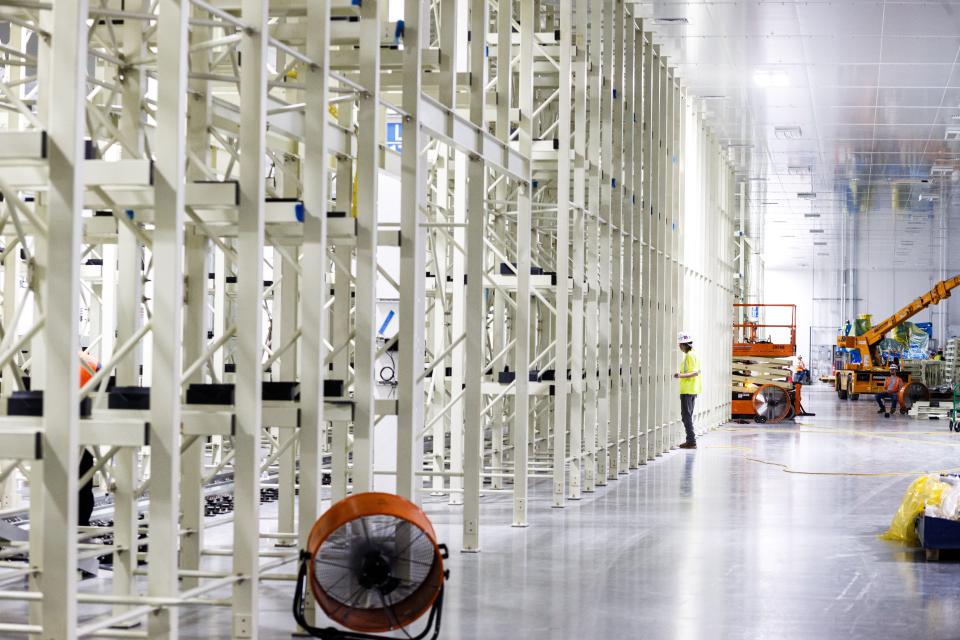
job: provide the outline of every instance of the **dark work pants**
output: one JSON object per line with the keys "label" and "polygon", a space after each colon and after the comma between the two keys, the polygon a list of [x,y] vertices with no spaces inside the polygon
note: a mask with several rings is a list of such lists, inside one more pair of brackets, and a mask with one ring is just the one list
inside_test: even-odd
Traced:
{"label": "dark work pants", "polygon": [[693,443],[696,441],[693,423],[693,416],[696,398],[696,394],[680,394],[681,404],[681,410],[682,420],[686,434],[686,442]]}
{"label": "dark work pants", "polygon": [[[93,478],[79,488],[78,526],[90,526],[90,521],[94,505]],[[94,467],[94,459],[90,451],[84,448],[81,455],[79,470],[79,476],[81,477]]]}
{"label": "dark work pants", "polygon": [[898,404],[898,393],[883,392],[875,395],[875,397],[879,408],[887,412],[884,400],[891,400],[892,405],[889,412],[893,412],[896,411]]}

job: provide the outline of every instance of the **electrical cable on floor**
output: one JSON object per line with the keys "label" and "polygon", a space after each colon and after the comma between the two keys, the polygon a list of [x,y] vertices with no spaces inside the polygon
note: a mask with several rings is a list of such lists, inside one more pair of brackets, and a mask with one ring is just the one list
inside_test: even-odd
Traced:
{"label": "electrical cable on floor", "polygon": [[[748,461],[779,468],[785,473],[801,475],[861,477],[912,477],[933,474],[941,475],[960,472],[960,466],[946,469],[902,472],[855,472],[833,471],[812,471],[792,469],[788,465],[747,455],[753,452],[749,447],[737,445],[703,445],[703,449],[731,449],[745,452],[742,458]],[[943,435],[943,432],[874,432],[850,430],[837,430],[825,428],[808,428],[792,429],[788,428],[770,429],[724,427],[716,430],[738,433],[791,433],[809,433],[840,436],[847,435],[888,438],[922,444],[960,446],[960,442],[941,440],[927,440],[916,438],[903,438],[890,434],[933,435]]]}

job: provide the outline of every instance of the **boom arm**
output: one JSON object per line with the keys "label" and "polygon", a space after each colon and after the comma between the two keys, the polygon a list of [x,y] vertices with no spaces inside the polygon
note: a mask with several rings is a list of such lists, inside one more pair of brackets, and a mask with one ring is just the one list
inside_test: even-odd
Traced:
{"label": "boom arm", "polygon": [[878,323],[861,336],[838,336],[837,346],[858,349],[863,361],[862,368],[872,368],[878,359],[875,349],[887,333],[929,306],[937,304],[942,300],[951,296],[950,291],[960,285],[960,274],[949,279],[939,282],[928,292],[917,298],[887,318]]}

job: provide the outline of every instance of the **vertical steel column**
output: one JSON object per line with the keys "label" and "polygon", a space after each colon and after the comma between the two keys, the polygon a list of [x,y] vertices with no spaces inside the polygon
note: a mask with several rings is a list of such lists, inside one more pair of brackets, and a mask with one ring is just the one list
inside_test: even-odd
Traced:
{"label": "vertical steel column", "polygon": [[658,126],[658,208],[657,245],[658,267],[657,276],[658,298],[658,319],[659,325],[657,335],[660,392],[658,396],[660,400],[658,407],[659,453],[663,453],[669,450],[669,417],[672,405],[676,402],[675,393],[675,382],[672,378],[676,356],[675,336],[670,336],[671,324],[668,310],[669,296],[669,288],[668,213],[669,174],[670,166],[668,144],[668,99],[669,85],[667,79],[666,57],[660,54],[658,70],[659,80],[658,97],[659,107],[657,120]]}
{"label": "vertical steel column", "polygon": [[[445,0],[441,3],[440,48],[439,101],[450,110],[457,107],[457,81],[459,64],[460,30],[460,0]],[[466,166],[463,154],[446,145],[444,152],[437,157],[442,168],[438,176],[438,197],[443,199],[447,207],[452,200],[453,221],[462,224],[465,219]],[[457,402],[449,410],[449,420],[438,420],[433,437],[434,457],[441,471],[444,467],[445,427],[449,426],[450,439],[449,470],[453,473],[462,471],[463,449],[463,402]],[[450,340],[457,340],[464,330],[466,314],[463,289],[464,263],[462,255],[455,247],[450,255],[453,263],[450,272],[453,286],[449,287],[450,303]],[[452,349],[451,374],[447,379],[444,366],[438,366],[438,376],[442,382],[440,389],[449,389],[451,394],[458,394],[463,384],[463,345]],[[451,477],[448,503],[461,505],[464,497],[457,490],[462,488],[461,478]],[[442,234],[438,234],[437,246],[443,249],[442,257],[438,257],[437,264],[448,260],[447,242]],[[465,247],[465,230],[457,225],[454,229],[454,242]],[[447,291],[446,270],[437,274],[437,291]],[[440,310],[437,318],[442,321],[446,300],[444,296],[437,305]],[[450,199],[451,168],[453,172],[453,197]],[[438,329],[441,336],[447,336],[443,322]],[[442,477],[437,478],[442,488]],[[441,404],[446,400],[441,395]]]}
{"label": "vertical steel column", "polygon": [[[189,230],[184,240],[186,256],[186,315],[184,319],[183,358],[185,362],[192,363],[202,356],[205,350],[207,335],[208,267],[207,262],[209,241],[198,229]],[[180,559],[181,568],[188,571],[200,569],[204,537],[205,499],[202,486],[206,445],[205,438],[196,438],[183,452],[181,464],[182,510],[183,514]],[[203,168],[209,162],[211,101],[206,80],[190,79],[187,109],[187,181],[201,181],[206,179]],[[197,74],[209,73],[209,49],[189,53],[189,67]],[[190,31],[189,38],[192,43],[206,42],[211,36],[209,28],[195,25]],[[185,575],[180,583],[188,590],[199,585],[199,579]],[[188,384],[205,382],[202,368],[183,383]],[[203,11],[198,7],[193,7],[191,16],[199,18]],[[140,24],[134,20],[129,20],[128,24]]]}
{"label": "vertical steel column", "polygon": [[354,395],[355,409],[352,480],[355,492],[371,491],[373,486],[373,428],[375,420],[375,380],[377,272],[378,162],[381,121],[380,92],[380,0],[365,0],[361,6],[359,60],[359,80],[363,90],[359,96],[357,147],[357,216],[355,330]]}
{"label": "vertical steel column", "polygon": [[[164,136],[157,149],[155,196],[155,227],[153,239],[154,284],[152,377],[151,388],[150,535],[157,543],[149,545],[148,557],[149,595],[155,597],[175,597],[179,590],[177,545],[160,542],[178,540],[180,513],[180,373],[182,366],[183,245],[186,141],[186,113],[188,30],[189,6],[176,0],[166,0],[159,6],[158,41],[164,44],[158,49],[158,89],[157,126]],[[178,610],[170,607],[148,617],[148,635],[153,638],[178,638]]]}
{"label": "vertical steel column", "polygon": [[647,387],[642,378],[643,368],[641,345],[645,323],[643,307],[644,286],[643,269],[645,265],[645,246],[643,240],[645,218],[643,204],[643,168],[646,134],[643,118],[644,92],[644,57],[645,47],[642,21],[631,20],[635,33],[633,76],[634,95],[632,99],[634,128],[632,139],[633,149],[633,163],[632,230],[631,234],[632,252],[632,297],[631,314],[633,319],[631,351],[631,357],[633,376],[631,382],[631,424],[635,434],[635,443],[631,450],[630,464],[631,468],[647,463],[646,429],[644,393]]}
{"label": "vertical steel column", "polygon": [[[353,305],[351,275],[348,270],[351,262],[352,248],[345,245],[338,245],[333,249],[336,260],[334,270],[334,298],[330,319],[330,334],[332,341],[348,340],[351,333],[350,310]],[[349,423],[337,420],[331,424],[331,500],[335,502],[347,495]],[[344,215],[350,215],[353,202],[352,188],[353,178],[352,159],[348,156],[338,156],[336,168],[336,208]],[[342,381],[345,387],[349,376],[349,364],[350,350],[348,345],[332,358],[331,378]],[[340,126],[348,129],[353,127],[354,113],[353,103],[344,102],[339,104],[338,119]]]}
{"label": "vertical steel column", "polygon": [[233,637],[256,637],[258,616],[260,445],[262,429],[262,329],[264,232],[267,66],[268,34],[268,0],[242,0],[242,19],[249,29],[243,33],[240,48],[243,62],[240,72],[240,190],[237,249],[240,256],[238,275],[236,358],[237,367],[235,392],[236,432],[234,439],[234,482],[235,492],[233,573],[244,577],[233,586]]}
{"label": "vertical steel column", "polygon": [[[298,271],[299,265],[291,264],[278,253],[274,252],[274,279],[280,278],[279,288],[274,290],[273,321],[275,330],[271,348],[277,349],[296,337],[299,322],[298,313],[299,302],[298,298],[300,285]],[[293,442],[299,437],[298,432],[286,426],[275,430],[280,448],[287,448],[278,458],[278,470],[277,531],[283,533],[295,532],[296,511],[297,443]],[[282,381],[297,381],[298,365],[298,349],[294,346],[286,351],[275,364],[276,378]],[[298,197],[299,185],[284,176],[282,197]],[[305,212],[304,217],[304,233],[302,250],[306,252],[309,240]],[[310,297],[327,297],[316,293],[322,291],[325,284],[321,278],[318,288],[310,290]],[[276,546],[295,546],[297,541],[289,539],[279,539]],[[318,422],[308,427],[316,433],[321,428]],[[301,404],[304,399],[304,389],[300,388]],[[309,184],[314,177],[310,176],[303,184]],[[317,396],[314,392],[311,402],[317,402]],[[299,170],[299,162],[294,162],[294,169]],[[322,358],[322,353],[316,353],[316,359]],[[326,179],[325,173],[316,179]],[[316,474],[316,466],[309,469]],[[322,386],[319,390],[322,402]]]}
{"label": "vertical steel column", "polygon": [[664,60],[662,93],[665,107],[662,120],[663,124],[664,181],[663,217],[664,295],[663,299],[665,319],[664,344],[664,353],[671,355],[667,359],[668,366],[664,369],[665,381],[668,385],[670,401],[665,404],[663,419],[664,431],[664,450],[670,450],[678,444],[675,440],[675,417],[679,394],[679,383],[672,378],[672,373],[676,371],[677,351],[673,342],[678,331],[676,321],[676,304],[674,282],[675,265],[674,244],[675,229],[674,218],[675,191],[674,132],[674,82],[671,71]]}
{"label": "vertical steel column", "polygon": [[[675,79],[673,91],[674,99],[674,134],[675,182],[673,242],[674,250],[674,292],[675,308],[674,313],[676,330],[687,330],[683,325],[684,299],[685,289],[684,285],[683,236],[685,227],[684,218],[684,194],[683,171],[685,152],[683,135],[684,117],[684,103],[679,81]],[[679,407],[673,417],[676,431],[675,443],[681,443],[685,438]],[[698,344],[702,349],[706,337],[701,334]]]}
{"label": "vertical steel column", "polygon": [[[530,422],[529,397],[531,284],[530,278],[531,256],[531,204],[533,185],[529,174],[518,186],[516,234],[517,271],[516,307],[513,327],[515,342],[514,351],[515,389],[514,414],[512,424],[512,442],[514,449],[513,482],[513,526],[527,526],[528,458]],[[533,43],[535,35],[535,17],[533,3],[522,1],[520,15],[519,112],[518,137],[520,154],[529,158],[532,153],[533,121]]]}
{"label": "vertical steel column", "polygon": [[603,0],[600,10],[601,31],[600,90],[599,140],[601,145],[599,186],[600,192],[598,219],[598,288],[599,292],[597,365],[598,369],[597,436],[597,485],[606,486],[610,464],[610,377],[611,285],[611,244],[613,173],[613,155],[606,150],[612,150],[612,93],[611,86],[615,72],[613,68],[613,26],[616,0]]}
{"label": "vertical steel column", "polygon": [[633,359],[634,334],[636,325],[633,315],[634,286],[634,231],[636,183],[635,179],[634,154],[636,132],[635,127],[635,50],[636,24],[632,14],[636,9],[632,7],[624,17],[624,45],[623,134],[623,207],[621,216],[622,262],[622,329],[620,366],[623,370],[620,414],[621,418],[620,435],[622,444],[617,469],[621,474],[636,466],[634,460],[636,448],[636,425],[634,409],[636,400],[633,390],[633,382],[636,377]]}
{"label": "vertical steel column", "polygon": [[48,112],[49,175],[48,240],[43,295],[46,319],[43,334],[46,377],[44,388],[44,460],[42,466],[42,487],[37,487],[33,497],[43,502],[42,539],[40,584],[43,594],[42,626],[44,638],[70,639],[76,637],[77,595],[76,588],[78,489],[78,372],[74,354],[78,352],[79,300],[79,260],[80,256],[83,172],[83,150],[88,4],[86,0],[56,0],[53,6],[53,24],[49,56],[50,104],[58,107]]}
{"label": "vertical steel column", "polygon": [[573,178],[572,287],[572,304],[569,399],[570,465],[569,471],[570,499],[577,500],[581,499],[583,442],[584,372],[584,315],[585,293],[585,215],[587,174],[586,143],[587,135],[586,112],[587,80],[587,0],[574,0],[576,21],[570,36],[573,40],[573,108],[574,130],[573,146],[574,156]]}
{"label": "vertical steel column", "polygon": [[[455,474],[463,472],[464,440],[464,402],[456,402],[451,408],[449,422],[450,438],[449,469],[452,475],[450,479],[450,491],[448,501],[451,505],[463,505],[463,480]],[[451,289],[450,330],[450,340],[457,340],[464,334],[467,314],[464,288],[460,283],[464,282],[466,276],[465,255],[454,247],[451,252],[451,269],[454,285]],[[454,240],[459,247],[466,247],[467,189],[468,159],[464,153],[456,151],[454,155],[454,202],[453,206]],[[451,393],[459,393],[464,384],[464,344],[462,342],[452,350],[452,362],[456,362],[458,366],[452,366],[449,387]]]}
{"label": "vertical steel column", "polygon": [[[5,330],[11,330],[8,326],[16,312],[17,304],[19,251],[13,250],[3,250],[3,283],[2,316]],[[18,390],[17,378],[14,372],[16,365],[16,359],[12,359],[10,363],[4,369],[4,375],[0,376],[0,394],[4,398],[9,398],[13,391]],[[17,473],[13,472],[4,485],[3,494],[4,503],[2,508],[14,508],[18,499],[15,488]],[[0,406],[0,414],[6,415],[7,410],[4,402],[4,406]],[[4,466],[16,463],[13,461],[7,461]],[[9,238],[5,238],[7,245],[11,247]],[[15,31],[20,29],[14,26]],[[11,482],[14,486],[10,487]]]}
{"label": "vertical steel column", "polygon": [[[483,405],[481,383],[485,365],[483,351],[486,320],[485,305],[483,286],[486,183],[486,168],[483,158],[471,155],[468,172],[466,291],[466,304],[471,313],[466,314],[464,424],[464,464],[463,551],[475,552],[480,550],[479,524],[479,501],[482,482],[481,474],[483,458]],[[487,82],[486,38],[480,34],[486,34],[489,28],[487,0],[470,0],[470,121],[476,126],[485,126],[485,89]],[[503,72],[504,49],[498,47],[498,74]],[[503,12],[505,3],[501,2],[499,11]]]}
{"label": "vertical steel column", "polygon": [[[299,273],[302,269],[296,255],[287,257],[278,242],[270,248],[272,273],[271,328],[268,332],[269,345],[274,357],[283,346],[299,340]],[[265,435],[273,436],[282,452],[276,459],[277,469],[277,533],[295,533],[296,512],[297,442],[300,434],[293,425],[265,425]],[[301,156],[286,153],[275,162],[275,197],[293,200],[301,198]],[[264,367],[263,373],[275,381],[295,381],[298,377],[298,347],[294,343],[268,367]],[[297,539],[281,538],[274,545],[278,547],[296,547]],[[277,66],[282,69],[286,64],[283,52],[277,52]],[[301,97],[290,91],[291,98],[295,100]],[[307,241],[305,235],[300,242]]]}
{"label": "vertical steel column", "polygon": [[621,448],[626,448],[626,439],[623,435],[626,427],[625,416],[620,416],[623,375],[623,365],[621,348],[623,321],[622,307],[623,295],[623,274],[622,270],[624,217],[623,212],[623,193],[625,177],[623,158],[624,137],[623,130],[625,49],[624,44],[624,8],[622,0],[615,0],[613,4],[611,53],[613,58],[610,67],[610,90],[612,111],[611,146],[612,150],[610,182],[611,192],[611,206],[607,225],[610,247],[610,272],[608,301],[610,322],[609,355],[610,387],[609,400],[609,436],[607,441],[609,465],[607,475],[608,479],[616,479],[619,472],[627,470],[620,468]]}
{"label": "vertical steel column", "polygon": [[[508,142],[511,138],[513,123],[511,108],[513,104],[513,0],[508,0],[497,4],[496,32],[497,36],[497,55],[496,98],[495,102],[496,112],[495,132],[500,141]],[[503,486],[504,462],[504,434],[506,430],[506,412],[495,408],[492,417],[492,443],[491,468],[494,475],[491,479],[491,488],[500,490]],[[494,353],[499,353],[507,342],[506,333],[507,294],[499,289],[492,293],[494,298],[493,309]],[[493,229],[497,237],[506,237],[506,212],[509,187],[507,178],[501,175],[496,190],[496,204],[492,209],[498,212],[494,219]],[[490,25],[484,25],[484,33],[490,29]],[[509,398],[500,405],[508,404]]]}
{"label": "vertical steel column", "polygon": [[[428,330],[433,354],[442,354],[448,339],[447,322],[448,308],[446,299],[448,295],[453,298],[465,295],[461,287],[453,286],[448,294],[447,287],[447,257],[449,253],[446,236],[442,233],[432,235],[433,273],[434,277],[433,296],[433,307],[429,320]],[[452,430],[453,419],[448,413],[442,418],[435,420],[432,429],[431,466],[437,473],[446,470],[445,445],[445,435],[448,429]],[[435,366],[431,376],[431,395],[434,416],[444,411],[447,400],[448,389],[456,388],[446,375],[445,362],[443,366]],[[447,202],[445,185],[449,184],[448,171],[448,154],[438,153],[432,176],[436,185],[433,203],[437,206],[437,216],[441,216],[441,209],[446,207]],[[441,495],[445,484],[443,474],[432,477],[431,487],[435,495]],[[458,368],[454,363],[462,363],[462,352],[449,359],[454,374]],[[457,333],[455,328],[452,333]]]}
{"label": "vertical steel column", "polygon": [[660,215],[659,192],[660,170],[660,127],[659,123],[660,101],[660,64],[659,47],[653,43],[652,34],[648,34],[648,52],[647,69],[649,76],[646,93],[649,97],[645,110],[647,114],[647,126],[650,132],[648,146],[650,153],[644,154],[647,160],[644,177],[645,190],[644,199],[647,203],[648,215],[644,216],[648,222],[646,233],[649,258],[648,264],[644,265],[646,283],[647,309],[647,334],[643,342],[643,360],[649,366],[650,386],[648,393],[648,419],[650,434],[649,455],[651,459],[660,455],[660,407],[663,402],[663,391],[660,381],[660,363],[663,355],[660,337],[660,288],[658,283],[660,270],[659,243]]}
{"label": "vertical steel column", "polygon": [[[137,511],[134,492],[138,481],[138,451],[133,448],[121,448],[115,454],[113,467],[114,491],[114,543],[112,589],[115,595],[127,595],[135,592],[134,572],[137,566]],[[142,292],[142,247],[134,233],[123,224],[117,224],[116,265],[105,262],[104,270],[117,268],[116,315],[116,344],[126,343],[139,327]],[[124,141],[123,148],[135,151],[138,157],[143,156],[143,119],[142,102],[146,80],[139,67],[132,66],[122,76],[122,108],[118,128]],[[130,58],[141,56],[146,50],[143,34],[143,23],[133,20],[125,21],[122,31],[122,44],[124,55]],[[133,349],[115,368],[116,381],[119,386],[136,386],[139,382],[139,349]],[[114,605],[113,614],[119,614],[128,609],[127,605]],[[146,2],[142,0],[130,7],[134,10],[145,10]],[[115,216],[126,215],[125,211],[114,211]],[[126,150],[125,157],[135,157]],[[185,521],[184,528],[189,528],[189,522]]]}
{"label": "vertical steel column", "polygon": [[399,384],[399,404],[397,458],[397,493],[412,500],[417,500],[418,480],[416,474],[422,470],[423,443],[420,434],[424,419],[423,369],[425,354],[424,314],[425,310],[425,235],[421,221],[426,200],[426,176],[419,111],[422,73],[422,48],[430,31],[424,0],[405,0],[404,9],[405,25],[403,63],[404,72],[403,103],[404,115],[402,162],[401,260],[399,318],[403,338],[400,343],[398,380]]}
{"label": "vertical steel column", "polygon": [[[300,549],[306,548],[310,531],[321,510],[321,453],[325,444],[324,415],[324,382],[327,366],[325,361],[326,349],[324,343],[327,333],[326,303],[328,290],[327,277],[328,141],[330,2],[323,1],[308,3],[306,54],[312,62],[306,72],[305,81],[303,190],[304,224],[301,266],[300,321],[301,326],[300,391],[298,538]],[[308,621],[313,621],[312,593],[305,608]],[[349,281],[346,296],[349,303]]]}
{"label": "vertical steel column", "polygon": [[601,50],[602,0],[589,0],[589,75],[587,111],[589,115],[588,150],[588,208],[585,252],[587,283],[587,299],[585,319],[585,345],[586,391],[584,418],[584,476],[583,491],[593,492],[597,483],[597,450],[599,371],[598,359],[599,289],[599,265],[598,246],[601,178],[599,161],[601,145],[600,97],[603,90],[601,70]]}
{"label": "vertical steel column", "polygon": [[[207,322],[208,272],[207,259],[208,239],[198,228],[187,228],[184,243],[186,274],[186,284],[182,352],[183,362],[192,363],[201,358],[205,350],[207,335]],[[182,530],[180,556],[181,569],[189,570],[200,569],[204,536],[205,500],[202,480],[204,473],[206,438],[195,438],[183,452],[181,462],[181,492]],[[204,379],[201,367],[184,384],[202,383]],[[188,589],[199,585],[199,581],[186,575],[181,584]],[[188,120],[191,134],[195,134],[192,120]],[[199,144],[205,143],[205,136],[200,133]],[[194,138],[190,137],[190,145],[194,145]],[[193,117],[201,115],[194,112]],[[203,152],[201,158],[207,155]]]}
{"label": "vertical steel column", "polygon": [[640,419],[641,423],[641,460],[645,462],[655,457],[653,423],[655,398],[653,389],[654,373],[653,347],[652,342],[653,309],[652,294],[653,281],[652,276],[654,268],[652,244],[653,210],[653,166],[654,150],[652,133],[653,127],[653,62],[652,33],[643,31],[642,61],[643,71],[643,95],[641,152],[642,166],[642,200],[641,215],[642,221],[641,300],[641,364],[642,382]]}
{"label": "vertical steel column", "polygon": [[[3,253],[3,285],[2,316],[8,324],[14,316],[17,306],[16,294],[18,287],[18,279],[19,251],[6,249]],[[0,488],[0,508],[7,509],[12,509],[20,507],[22,502],[18,487],[21,476],[16,470],[9,471],[19,463],[15,460],[4,461],[2,471],[9,474]],[[15,391],[19,389],[19,373],[14,371],[17,367],[16,359],[12,359],[6,369],[6,374],[0,377],[0,397],[7,398]],[[7,410],[4,402],[0,407],[0,415],[6,415]],[[12,33],[20,32],[21,28],[13,26]],[[6,246],[12,249],[9,238]],[[16,127],[16,116],[11,116]],[[32,608],[38,608],[35,603]]]}
{"label": "vertical steel column", "polygon": [[553,424],[553,507],[563,507],[565,502],[568,411],[568,392],[570,385],[568,380],[570,269],[569,264],[570,238],[571,122],[571,108],[573,49],[573,0],[560,0],[560,69],[559,73],[557,195],[556,281],[555,390]]}

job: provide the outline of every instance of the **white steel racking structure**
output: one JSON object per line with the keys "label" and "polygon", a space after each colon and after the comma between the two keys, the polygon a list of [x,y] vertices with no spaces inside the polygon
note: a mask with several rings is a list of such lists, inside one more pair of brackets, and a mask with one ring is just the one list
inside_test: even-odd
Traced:
{"label": "white steel racking structure", "polygon": [[[728,417],[733,293],[735,176],[727,155],[631,1],[404,0],[401,22],[383,0],[18,0],[0,3],[0,21],[10,25],[10,40],[2,46],[0,173],[3,286],[0,399],[4,414],[15,391],[44,390],[42,415],[0,416],[4,515],[28,509],[30,533],[3,548],[0,599],[30,602],[27,620],[0,619],[0,636],[176,638],[181,606],[229,607],[234,638],[257,637],[259,580],[289,580],[288,568],[325,504],[353,492],[384,488],[416,500],[432,492],[463,513],[462,551],[481,550],[481,496],[505,494],[513,503],[512,525],[526,527],[529,490],[548,477],[553,506],[560,508],[675,447],[683,438],[676,398],[674,337],[681,328],[695,333],[705,364],[705,393],[698,406],[700,427],[719,425]],[[204,514],[205,487],[226,477],[234,495],[231,544],[214,548]],[[77,488],[93,476],[111,499],[113,526],[77,528]],[[105,553],[113,554],[112,595],[77,594],[77,564]],[[149,388],[149,408],[114,405],[113,386]],[[264,529],[259,498],[264,484],[279,492],[277,523]],[[81,388],[76,370],[80,347],[99,359],[103,368]],[[78,479],[80,446],[94,450],[96,470]],[[78,606],[92,603],[113,608],[78,625]],[[211,569],[210,559],[232,558],[231,569]],[[31,497],[24,504],[17,486],[25,480]],[[111,534],[107,546],[88,542]]]}

